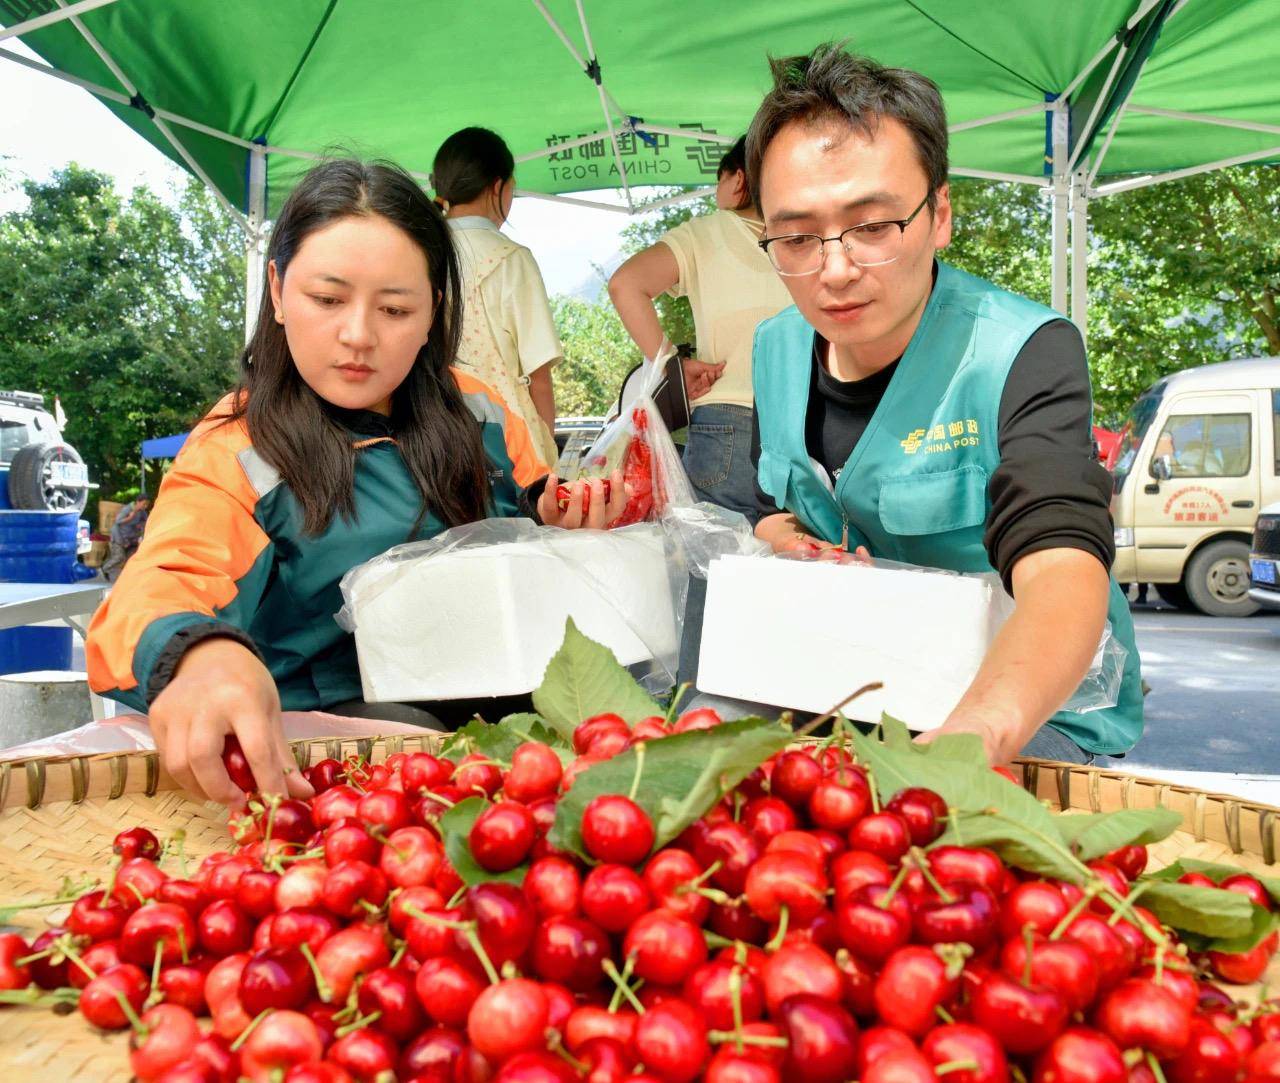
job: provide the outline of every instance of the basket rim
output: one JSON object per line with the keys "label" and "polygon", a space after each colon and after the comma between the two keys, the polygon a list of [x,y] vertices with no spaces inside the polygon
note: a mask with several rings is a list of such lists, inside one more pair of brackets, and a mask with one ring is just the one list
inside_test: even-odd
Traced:
{"label": "basket rim", "polygon": [[[0,761],[0,813],[10,807],[7,798],[15,776],[26,775],[28,795],[36,794],[34,808],[40,803],[47,769],[52,766],[70,765],[73,793],[87,793],[87,778],[94,764],[103,763],[111,765],[114,789],[123,790],[123,775],[128,774],[128,763],[141,763],[146,774],[146,793],[177,787],[161,785],[159,754],[154,749],[77,755],[68,754]],[[1160,792],[1204,798],[1241,810],[1280,816],[1280,807],[1257,802],[1241,797],[1113,769],[1031,757],[1016,757],[1014,766],[1052,771],[1062,779],[1077,775],[1150,787]],[[358,753],[368,757],[375,746],[385,745],[393,751],[402,749],[406,741],[421,742],[424,746],[444,735],[434,731],[425,731],[420,735],[405,734],[354,737],[346,736],[304,738],[288,742],[300,759],[309,757],[315,746],[324,746],[328,750],[345,745],[354,745]],[[1034,791],[1034,785],[1024,772],[1023,787]]]}

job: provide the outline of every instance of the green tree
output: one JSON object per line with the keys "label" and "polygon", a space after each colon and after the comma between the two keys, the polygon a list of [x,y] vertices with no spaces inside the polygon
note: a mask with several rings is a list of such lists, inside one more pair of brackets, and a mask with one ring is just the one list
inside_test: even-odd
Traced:
{"label": "green tree", "polygon": [[141,440],[184,430],[233,382],[243,326],[243,257],[239,232],[197,180],[186,183],[173,207],[143,187],[124,200],[114,191],[110,177],[72,165],[43,182],[24,181],[27,207],[0,217],[0,280],[7,284],[6,304],[0,307],[0,385],[60,397],[69,420],[64,437],[83,454],[104,496],[136,483]]}
{"label": "green tree", "polygon": [[576,298],[559,296],[552,300],[552,312],[564,349],[564,360],[553,371],[557,412],[561,416],[599,416],[608,413],[617,398],[623,380],[628,372],[640,359],[639,352],[623,327],[615,309],[607,301],[592,303]]}
{"label": "green tree", "polygon": [[[1280,280],[1280,241],[1273,224],[1280,215],[1280,171],[1273,167],[1239,167],[1160,184],[1090,202],[1088,343],[1097,416],[1114,425],[1140,393],[1165,374],[1201,364],[1280,351],[1276,304]],[[1050,219],[1046,192],[1025,186],[959,179],[952,187],[956,231],[944,258],[962,268],[1047,304],[1050,299]]]}

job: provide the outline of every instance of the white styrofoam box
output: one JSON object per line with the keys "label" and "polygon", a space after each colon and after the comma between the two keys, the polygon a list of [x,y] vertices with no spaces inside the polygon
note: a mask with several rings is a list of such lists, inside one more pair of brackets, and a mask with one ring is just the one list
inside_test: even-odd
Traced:
{"label": "white styrofoam box", "polygon": [[547,531],[536,540],[495,544],[369,566],[370,573],[351,577],[348,604],[353,619],[364,697],[369,702],[428,701],[528,693],[540,685],[547,663],[563,642],[566,617],[571,617],[584,635],[609,647],[624,665],[676,654],[677,635],[661,530],[648,523],[615,531]]}
{"label": "white styrofoam box", "polygon": [[939,727],[967,689],[1008,610],[1007,596],[993,577],[960,576],[920,570],[725,555],[710,566],[697,685],[699,691],[812,712],[826,712],[859,687],[879,680],[885,688],[862,696],[843,709],[847,717],[877,723],[884,711],[918,731]]}

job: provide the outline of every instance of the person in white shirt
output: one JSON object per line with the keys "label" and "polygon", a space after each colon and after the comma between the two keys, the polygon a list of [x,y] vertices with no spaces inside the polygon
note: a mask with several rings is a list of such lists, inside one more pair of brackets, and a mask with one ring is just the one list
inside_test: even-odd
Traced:
{"label": "person in white shirt", "polygon": [[438,203],[446,214],[461,268],[463,304],[462,331],[457,364],[493,388],[528,427],[536,451],[548,467],[554,467],[558,454],[554,440],[555,408],[551,371],[563,354],[542,277],[531,252],[499,232],[510,213],[514,192],[514,156],[500,136],[487,129],[469,126],[454,133],[443,142],[434,159],[431,181]]}
{"label": "person in white shirt", "polygon": [[647,358],[659,351],[664,337],[653,300],[664,292],[690,298],[696,333],[696,360],[685,363],[686,387],[694,404],[683,461],[698,498],[755,517],[755,472],[750,461],[753,404],[751,354],[756,325],[791,304],[790,296],[758,244],[764,226],[757,220],[745,177],[745,140],[739,139],[722,158],[718,171],[715,212],[692,218],[669,231],[655,244],[627,260],[609,279],[609,294],[630,336]]}

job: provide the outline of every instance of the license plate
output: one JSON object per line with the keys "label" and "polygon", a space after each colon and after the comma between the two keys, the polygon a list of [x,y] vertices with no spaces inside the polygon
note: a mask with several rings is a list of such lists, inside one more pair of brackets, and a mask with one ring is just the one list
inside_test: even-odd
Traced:
{"label": "license plate", "polygon": [[1254,582],[1272,585],[1277,585],[1277,569],[1276,562],[1269,560],[1251,559],[1251,575]]}
{"label": "license plate", "polygon": [[87,469],[85,464],[56,461],[50,464],[52,481],[57,485],[82,486],[87,482]]}

